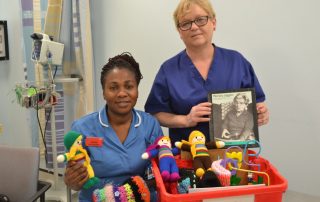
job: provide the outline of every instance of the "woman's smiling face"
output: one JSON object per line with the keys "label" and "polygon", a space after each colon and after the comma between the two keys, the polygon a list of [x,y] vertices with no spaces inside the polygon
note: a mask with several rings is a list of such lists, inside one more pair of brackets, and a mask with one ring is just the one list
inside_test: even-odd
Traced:
{"label": "woman's smiling face", "polygon": [[[191,28],[189,30],[183,31],[180,29],[178,29],[181,38],[185,44],[187,48],[197,47],[210,44],[210,46],[212,42],[213,32],[214,31],[216,26],[216,22],[215,18],[209,18],[207,24],[206,24],[202,26],[198,26],[194,23],[191,24]],[[206,11],[196,4],[192,4],[189,9],[187,13],[186,13],[179,19],[179,23],[185,23],[183,22],[193,21],[201,17],[207,16],[209,15]]]}
{"label": "woman's smiling face", "polygon": [[109,112],[118,115],[125,115],[131,112],[135,105],[137,101],[138,95],[138,86],[135,75],[133,72],[126,68],[118,67],[114,68],[105,75],[105,81],[103,95],[107,103]]}

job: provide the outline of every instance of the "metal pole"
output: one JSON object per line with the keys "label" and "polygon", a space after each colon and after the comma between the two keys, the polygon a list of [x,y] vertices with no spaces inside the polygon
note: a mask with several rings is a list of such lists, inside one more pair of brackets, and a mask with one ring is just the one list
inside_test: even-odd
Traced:
{"label": "metal pole", "polygon": [[51,132],[52,144],[52,148],[53,166],[54,182],[54,186],[55,190],[57,188],[58,180],[58,173],[57,156],[57,149],[56,136],[55,113],[55,109],[54,105],[52,105],[51,110]]}

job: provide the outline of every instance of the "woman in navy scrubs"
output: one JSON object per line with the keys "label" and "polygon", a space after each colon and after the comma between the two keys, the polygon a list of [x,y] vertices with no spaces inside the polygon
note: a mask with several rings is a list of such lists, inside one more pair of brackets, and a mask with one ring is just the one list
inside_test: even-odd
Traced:
{"label": "woman in navy scrubs", "polygon": [[208,102],[208,93],[213,91],[228,90],[243,88],[255,88],[257,104],[258,120],[259,125],[267,124],[269,119],[269,115],[267,107],[265,103],[265,95],[262,89],[251,65],[239,52],[219,47],[212,43],[213,34],[216,28],[216,21],[215,14],[209,0],[181,0],[174,13],[174,18],[176,27],[179,34],[186,47],[186,49],[164,62],[157,74],[145,106],[145,111],[154,115],[159,121],[161,125],[169,128],[169,133],[170,137],[173,142],[183,139],[187,140],[190,133],[194,130],[199,130],[206,135],[206,140],[210,141],[209,132],[209,124],[211,109],[211,103]]}

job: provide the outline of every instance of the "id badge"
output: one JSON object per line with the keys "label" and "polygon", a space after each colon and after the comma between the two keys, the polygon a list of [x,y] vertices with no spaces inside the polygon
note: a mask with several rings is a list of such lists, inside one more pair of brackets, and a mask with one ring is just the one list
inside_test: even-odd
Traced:
{"label": "id badge", "polygon": [[101,137],[87,137],[85,140],[85,145],[88,147],[102,147],[103,145],[103,138]]}

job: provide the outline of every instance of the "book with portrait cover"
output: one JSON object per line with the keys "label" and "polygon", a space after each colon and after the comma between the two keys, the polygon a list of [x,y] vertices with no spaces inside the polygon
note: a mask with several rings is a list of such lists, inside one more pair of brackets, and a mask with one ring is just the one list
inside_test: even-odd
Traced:
{"label": "book with portrait cover", "polygon": [[208,99],[212,104],[212,109],[211,118],[209,123],[210,129],[210,140],[219,140],[225,142],[226,147],[235,146],[246,147],[258,147],[258,143],[259,139],[257,118],[256,99],[254,88],[244,88],[240,89],[225,91],[220,91],[210,92],[208,95]]}

